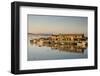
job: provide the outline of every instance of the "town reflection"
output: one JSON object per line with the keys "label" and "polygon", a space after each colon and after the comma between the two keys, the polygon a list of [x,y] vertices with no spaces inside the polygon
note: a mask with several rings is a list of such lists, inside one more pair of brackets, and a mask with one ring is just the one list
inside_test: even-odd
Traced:
{"label": "town reflection", "polygon": [[87,47],[87,45],[81,46],[80,46],[73,44],[57,44],[43,43],[37,43],[32,41],[34,40],[30,40],[30,44],[33,45],[37,45],[35,46],[41,47],[45,46],[51,48],[52,50],[56,50],[64,52],[68,52],[79,53],[84,53],[84,51]]}

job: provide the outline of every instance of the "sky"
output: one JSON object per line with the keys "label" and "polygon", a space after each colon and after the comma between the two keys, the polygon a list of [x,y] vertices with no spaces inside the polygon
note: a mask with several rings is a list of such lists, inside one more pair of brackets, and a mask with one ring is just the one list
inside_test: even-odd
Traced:
{"label": "sky", "polygon": [[55,16],[51,15],[53,16],[47,15],[34,15],[30,14],[32,15],[28,15],[27,20],[28,18],[28,33],[37,33],[35,34],[40,33],[48,33],[46,34],[51,33],[58,33],[56,34],[61,33],[75,33],[73,34],[78,33],[82,33],[87,34],[88,28],[88,18],[87,17],[83,17],[71,16]]}

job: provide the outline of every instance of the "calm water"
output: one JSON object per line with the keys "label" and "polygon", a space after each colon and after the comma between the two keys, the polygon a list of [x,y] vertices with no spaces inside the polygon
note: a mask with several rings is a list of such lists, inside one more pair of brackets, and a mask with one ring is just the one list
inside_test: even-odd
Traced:
{"label": "calm water", "polygon": [[87,54],[88,51],[86,47],[86,49],[74,49],[73,46],[70,46],[70,48],[65,46],[54,45],[50,45],[42,46],[34,44],[31,42],[29,41],[34,38],[40,37],[42,36],[34,36],[30,35],[32,36],[28,36],[28,52],[27,50],[28,54],[27,52],[28,56],[28,61],[41,60],[49,60],[64,59],[72,59],[87,58],[88,57]]}

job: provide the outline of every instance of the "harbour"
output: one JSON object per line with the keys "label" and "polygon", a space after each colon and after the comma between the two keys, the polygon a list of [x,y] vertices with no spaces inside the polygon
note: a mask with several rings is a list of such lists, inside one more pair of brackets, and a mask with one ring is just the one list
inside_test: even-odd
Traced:
{"label": "harbour", "polygon": [[[48,60],[57,59],[68,59],[66,58],[70,59],[85,58],[87,58],[87,48],[88,46],[87,41],[88,41],[87,37],[84,36],[84,34],[65,34],[67,35],[63,34],[58,34],[60,35],[54,35],[44,36],[36,35],[38,36],[34,35],[28,36],[29,37],[28,44],[29,48],[27,49],[29,49],[28,54],[29,58],[28,56],[28,60],[46,60],[50,59]],[[34,50],[31,49],[33,48]]]}

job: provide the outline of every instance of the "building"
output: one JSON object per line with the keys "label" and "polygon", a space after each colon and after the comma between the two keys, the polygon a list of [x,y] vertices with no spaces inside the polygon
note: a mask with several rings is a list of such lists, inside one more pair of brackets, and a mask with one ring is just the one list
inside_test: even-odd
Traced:
{"label": "building", "polygon": [[56,44],[65,45],[63,44],[68,45],[74,45],[83,46],[87,45],[87,37],[84,36],[84,34],[60,34],[56,35],[52,35],[46,38],[44,38],[34,39],[33,41],[37,43],[46,44]]}

